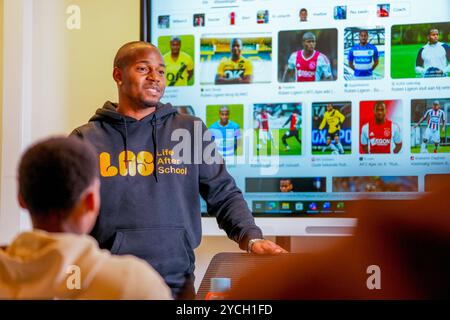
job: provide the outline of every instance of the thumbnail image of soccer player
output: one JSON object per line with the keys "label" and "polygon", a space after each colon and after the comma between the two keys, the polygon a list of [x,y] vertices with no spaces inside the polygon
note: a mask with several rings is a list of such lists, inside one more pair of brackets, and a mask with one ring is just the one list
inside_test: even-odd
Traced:
{"label": "thumbnail image of soccer player", "polygon": [[226,106],[222,106],[219,111],[219,120],[212,124],[209,128],[219,149],[221,153],[224,157],[236,155],[237,151],[238,144],[241,137],[240,132],[240,126],[235,122],[230,119],[230,109]]}
{"label": "thumbnail image of soccer player", "polygon": [[419,51],[417,55],[416,62],[416,67],[415,69],[417,74],[424,77],[437,77],[446,76],[449,71],[450,73],[450,67],[449,63],[450,59],[450,48],[448,44],[439,41],[439,30],[435,28],[431,28],[427,36],[428,43],[422,47]]}
{"label": "thumbnail image of soccer player", "polygon": [[[387,109],[386,104],[382,101],[377,101],[374,106],[373,112],[375,117],[367,123],[363,125],[361,132],[361,144],[363,153],[374,154],[380,154],[399,153],[402,147],[402,140],[400,128],[398,124],[386,118]],[[394,148],[392,148],[392,144],[394,144]]]}
{"label": "thumbnail image of soccer player", "polygon": [[231,58],[223,58],[220,62],[217,69],[217,73],[215,81],[215,84],[248,84],[252,82],[253,71],[253,67],[251,61],[241,55],[243,46],[241,39],[237,38],[233,38],[230,43],[231,54]]}
{"label": "thumbnail image of soccer player", "polygon": [[334,19],[338,20],[342,20],[346,19],[347,7],[345,6],[336,6],[334,10]]}
{"label": "thumbnail image of soccer player", "polygon": [[315,49],[316,45],[316,36],[311,32],[305,32],[302,37],[303,49],[293,52],[288,59],[288,63],[283,74],[282,81],[285,82],[290,81],[303,82],[310,81],[333,80],[330,61],[326,56]]}
{"label": "thumbnail image of soccer player", "polygon": [[368,43],[368,30],[360,30],[359,33],[359,44],[354,45],[350,50],[348,54],[349,67],[354,70],[354,77],[358,79],[372,79],[373,71],[377,66],[379,62],[379,54],[376,46]]}
{"label": "thumbnail image of soccer player", "polygon": [[308,16],[307,10],[306,8],[302,8],[299,12],[299,18],[300,22],[306,22],[307,20],[307,14]]}
{"label": "thumbnail image of soccer player", "polygon": [[417,128],[426,118],[427,120],[427,127],[424,134],[421,146],[421,153],[428,153],[427,148],[427,143],[434,143],[434,153],[438,153],[437,152],[440,142],[440,128],[442,128],[442,131],[445,132],[446,122],[446,116],[444,111],[440,109],[440,104],[438,100],[433,102],[432,108],[427,110],[421,119],[413,127],[413,129]]}
{"label": "thumbnail image of soccer player", "polygon": [[319,130],[324,130],[326,125],[328,126],[327,133],[327,137],[326,146],[322,150],[324,153],[327,149],[331,149],[333,155],[344,154],[344,150],[342,145],[340,142],[340,133],[341,125],[345,120],[345,116],[331,104],[328,104],[319,128]]}
{"label": "thumbnail image of soccer player", "polygon": [[293,192],[292,191],[294,187],[292,183],[291,179],[280,179],[280,184],[279,189],[280,187],[280,192],[284,193],[291,192]]}
{"label": "thumbnail image of soccer player", "polygon": [[163,57],[166,68],[166,80],[167,86],[187,86],[189,80],[193,77],[194,64],[192,58],[186,53],[181,50],[181,41],[180,37],[175,36],[170,39],[170,52],[166,53]]}
{"label": "thumbnail image of soccer player", "polygon": [[297,110],[293,110],[292,114],[289,117],[282,127],[284,127],[288,124],[290,125],[289,130],[290,131],[285,132],[282,137],[282,142],[286,151],[291,149],[290,148],[287,142],[287,139],[294,137],[298,142],[301,146],[301,141],[299,137],[299,133],[298,129],[300,125],[300,117]]}
{"label": "thumbnail image of soccer player", "polygon": [[257,116],[256,119],[258,124],[257,128],[259,132],[259,143],[257,144],[257,148],[259,151],[262,147],[262,145],[267,145],[267,141],[268,142],[272,145],[273,139],[269,126],[269,120],[273,119],[273,118],[267,111],[264,107],[263,107],[260,112]]}
{"label": "thumbnail image of soccer player", "polygon": [[389,17],[390,9],[390,4],[379,4],[377,10],[377,16],[380,17]]}

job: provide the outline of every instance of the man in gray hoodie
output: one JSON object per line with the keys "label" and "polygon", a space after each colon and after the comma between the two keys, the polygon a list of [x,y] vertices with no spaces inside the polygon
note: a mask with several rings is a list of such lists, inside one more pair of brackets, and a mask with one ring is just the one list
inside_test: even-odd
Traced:
{"label": "man in gray hoodie", "polygon": [[[130,42],[119,48],[114,61],[113,78],[117,85],[119,98],[118,104],[107,102],[94,115],[87,124],[74,130],[72,134],[87,140],[93,144],[96,149],[100,165],[101,193],[102,205],[97,223],[91,234],[98,240],[101,247],[109,249],[114,254],[132,254],[146,260],[161,274],[176,298],[194,298],[193,275],[195,264],[194,250],[201,242],[201,220],[199,194],[206,201],[208,213],[216,217],[220,228],[224,229],[229,237],[239,243],[240,249],[259,254],[274,254],[286,251],[271,241],[263,239],[261,230],[257,227],[244,199],[233,178],[229,175],[217,150],[211,147],[211,135],[199,118],[179,113],[169,104],[159,103],[165,89],[165,67],[163,59],[157,47],[145,42]],[[182,152],[177,152],[181,144],[185,147]]]}

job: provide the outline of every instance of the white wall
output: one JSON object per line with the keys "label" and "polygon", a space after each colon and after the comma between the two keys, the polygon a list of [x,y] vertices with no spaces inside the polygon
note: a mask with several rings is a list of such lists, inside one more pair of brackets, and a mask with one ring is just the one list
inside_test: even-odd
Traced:
{"label": "white wall", "polygon": [[[2,144],[3,122],[2,118],[3,110],[3,30],[3,0],[0,0],[0,158],[1,160],[2,155],[2,151],[1,148]],[[0,204],[1,202],[1,187],[2,187],[0,182]],[[2,163],[0,160],[0,173],[1,173]],[[0,224],[1,226],[2,219],[0,214]]]}
{"label": "white wall", "polygon": [[31,0],[4,0],[3,31],[3,51],[4,61],[3,78],[9,80],[3,83],[2,138],[2,151],[0,213],[0,243],[8,242],[17,232],[20,226],[22,215],[18,207],[16,199],[16,181],[15,177],[16,165],[23,147],[30,138],[30,120],[31,84],[32,52],[31,33],[25,32],[31,29],[32,11]]}
{"label": "white wall", "polygon": [[[4,23],[1,24],[4,31],[4,78],[8,79],[3,88],[4,96],[3,101],[2,136],[9,138],[2,141],[1,164],[0,243],[8,243],[21,230],[30,228],[29,216],[18,208],[16,198],[16,167],[21,153],[29,144],[49,135],[60,134],[66,135],[75,127],[87,121],[96,108],[107,99],[116,99],[115,87],[111,77],[111,68],[113,57],[119,45],[139,38],[139,0],[38,0],[4,0]],[[78,5],[81,10],[81,30],[69,30],[66,26],[66,21],[69,16],[66,12],[68,5]]]}

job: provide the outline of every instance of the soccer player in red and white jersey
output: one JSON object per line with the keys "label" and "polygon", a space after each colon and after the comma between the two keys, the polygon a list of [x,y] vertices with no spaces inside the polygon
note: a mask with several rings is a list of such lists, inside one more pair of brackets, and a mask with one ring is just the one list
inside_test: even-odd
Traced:
{"label": "soccer player in red and white jersey", "polygon": [[298,129],[300,125],[300,117],[297,109],[294,109],[292,113],[284,124],[283,127],[284,127],[288,124],[290,125],[289,130],[290,131],[285,132],[282,137],[282,142],[284,146],[286,151],[291,149],[290,148],[287,142],[287,139],[293,137],[297,140],[300,145],[301,145],[301,141],[299,137],[299,133]]}
{"label": "soccer player in red and white jersey", "polygon": [[402,147],[402,140],[400,128],[398,124],[386,118],[386,104],[382,101],[377,101],[374,106],[374,118],[367,123],[363,125],[361,132],[361,144],[363,153],[376,154],[380,154],[399,153]]}
{"label": "soccer player in red and white jersey", "polygon": [[417,128],[426,118],[427,120],[427,127],[424,134],[421,146],[421,153],[427,153],[427,149],[426,146],[429,142],[434,143],[435,147],[434,149],[434,153],[437,153],[438,147],[440,143],[440,127],[444,133],[445,131],[446,123],[446,119],[445,112],[440,109],[440,104],[438,100],[435,100],[433,103],[432,108],[427,110],[421,119],[413,127],[413,129]]}
{"label": "soccer player in red and white jersey", "polygon": [[258,123],[258,125],[257,129],[259,129],[259,142],[257,145],[257,150],[261,149],[262,145],[263,144],[267,144],[267,141],[268,142],[272,143],[273,139],[269,126],[269,121],[273,118],[270,113],[266,112],[268,111],[263,107],[258,115],[256,119]]}
{"label": "soccer player in red and white jersey", "polygon": [[329,80],[333,80],[330,61],[326,56],[315,49],[316,43],[316,36],[311,32],[304,33],[302,38],[303,46],[303,50],[299,50],[292,53],[288,59],[288,63],[284,72],[282,79],[283,82],[293,81],[298,82],[305,82]]}

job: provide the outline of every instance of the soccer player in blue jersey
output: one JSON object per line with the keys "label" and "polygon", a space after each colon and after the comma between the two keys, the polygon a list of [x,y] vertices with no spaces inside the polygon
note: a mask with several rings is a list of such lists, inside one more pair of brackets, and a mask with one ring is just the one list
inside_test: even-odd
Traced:
{"label": "soccer player in blue jersey", "polygon": [[348,54],[349,67],[354,70],[354,75],[355,79],[373,79],[373,70],[378,66],[379,60],[379,54],[376,46],[368,43],[368,30],[359,30],[359,44],[354,45],[350,50]]}
{"label": "soccer player in blue jersey", "polygon": [[235,122],[229,119],[230,117],[230,109],[226,106],[222,106],[219,111],[219,115],[220,119],[214,123],[209,128],[219,149],[219,150],[224,157],[232,156],[237,154],[237,149],[240,137],[240,126]]}
{"label": "soccer player in blue jersey", "polygon": [[435,28],[431,28],[427,36],[429,42],[419,50],[416,60],[416,66],[415,70],[418,75],[424,77],[445,77],[450,70],[450,48],[448,44],[439,41],[439,30]]}

